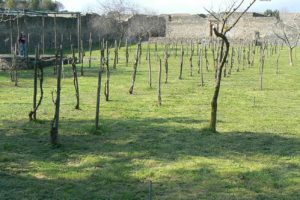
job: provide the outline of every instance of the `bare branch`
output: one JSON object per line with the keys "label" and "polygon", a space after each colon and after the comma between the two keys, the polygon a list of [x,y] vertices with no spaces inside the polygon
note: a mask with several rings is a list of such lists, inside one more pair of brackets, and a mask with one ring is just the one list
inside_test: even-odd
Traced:
{"label": "bare branch", "polygon": [[209,9],[204,8],[206,11],[218,21],[220,22],[222,20],[220,18],[216,16],[216,15],[217,14],[212,11],[207,10]]}
{"label": "bare branch", "polygon": [[[232,10],[231,12],[230,10],[233,8],[229,9],[228,13],[229,12],[229,13],[226,17],[226,19],[230,19],[228,18],[232,16],[231,15],[237,11],[242,5],[244,2],[244,0],[242,0],[239,5]],[[236,1],[234,2],[232,7],[234,7],[234,6],[236,3]]]}
{"label": "bare branch", "polygon": [[[225,32],[225,34],[230,31],[234,26],[235,28],[235,26],[239,21],[242,17],[250,8],[257,0],[252,0],[252,1],[249,5],[239,16],[236,20]],[[244,1],[245,0],[242,0],[241,4],[235,9],[234,9],[232,13],[236,11],[241,5]],[[228,18],[227,16],[226,20],[226,22]],[[230,16],[233,14],[228,15]]]}

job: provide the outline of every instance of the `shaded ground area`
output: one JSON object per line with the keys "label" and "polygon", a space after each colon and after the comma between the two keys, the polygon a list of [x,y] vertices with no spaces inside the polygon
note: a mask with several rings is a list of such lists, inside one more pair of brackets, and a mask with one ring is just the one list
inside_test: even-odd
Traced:
{"label": "shaded ground area", "polygon": [[[61,148],[52,148],[49,143],[50,121],[53,117],[54,109],[51,94],[55,89],[56,80],[51,68],[45,69],[45,97],[37,116],[39,120],[35,122],[28,122],[28,114],[32,107],[32,71],[26,70],[20,72],[19,87],[14,87],[7,72],[0,72],[0,199],[144,199],[148,198],[149,181],[153,181],[153,199],[277,199],[298,200],[300,196],[300,120],[298,116],[300,111],[299,102],[300,97],[299,66],[288,67],[287,51],[283,50],[282,55],[280,74],[277,76],[272,57],[267,59],[263,91],[258,90],[259,77],[257,67],[247,68],[224,79],[220,98],[218,127],[219,133],[215,134],[206,131],[210,112],[210,102],[214,79],[213,69],[205,73],[205,87],[199,87],[200,80],[198,75],[189,78],[189,67],[185,65],[184,80],[178,81],[178,58],[170,57],[169,83],[162,86],[163,107],[157,107],[157,67],[153,67],[153,89],[148,88],[148,70],[144,58],[139,68],[134,96],[128,94],[132,69],[132,65],[126,66],[122,58],[116,70],[112,70],[111,83],[111,101],[105,102],[102,95],[101,112],[101,131],[94,131],[94,124],[98,62],[94,61],[91,69],[84,65],[85,75],[79,78],[81,97],[81,110],[74,110],[75,100],[71,66],[65,66],[62,93],[61,121],[59,133]],[[120,57],[124,58],[124,52],[120,52]],[[157,66],[157,62],[153,60],[153,66]],[[188,56],[184,61],[188,63]],[[94,52],[95,57],[100,56]]]}

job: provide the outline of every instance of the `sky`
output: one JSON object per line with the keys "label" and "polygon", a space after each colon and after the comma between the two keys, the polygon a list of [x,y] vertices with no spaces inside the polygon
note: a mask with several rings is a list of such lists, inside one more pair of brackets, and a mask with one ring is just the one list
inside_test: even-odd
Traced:
{"label": "sky", "polygon": [[[212,9],[216,11],[220,9],[219,5],[223,5],[231,2],[234,0],[129,0],[132,2],[141,7],[146,9],[147,11],[154,12],[158,14],[181,13],[189,13],[193,14],[202,13],[207,13],[203,8]],[[300,12],[300,0],[258,0],[251,9],[250,11],[261,12],[265,11],[267,9],[277,9],[281,11]],[[104,0],[57,0],[64,4],[65,10],[72,11],[78,11],[82,12],[95,11],[99,6],[98,1],[106,1]],[[245,1],[250,2],[250,0]]]}

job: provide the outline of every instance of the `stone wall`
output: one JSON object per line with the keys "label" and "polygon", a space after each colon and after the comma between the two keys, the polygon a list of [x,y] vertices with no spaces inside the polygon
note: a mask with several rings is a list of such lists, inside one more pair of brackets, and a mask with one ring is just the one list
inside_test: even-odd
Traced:
{"label": "stone wall", "polygon": [[[125,39],[128,38],[131,42],[135,42],[139,36],[146,40],[150,37],[164,38],[168,38],[168,41],[175,39],[179,41],[209,38],[212,33],[211,28],[211,23],[215,23],[211,16],[201,15],[177,14],[170,15],[150,16],[146,15],[124,16],[123,22],[121,23],[109,18],[95,14],[82,15],[82,34],[81,39],[83,40],[84,48],[87,49],[90,33],[92,34],[93,44],[98,46],[99,40],[103,38],[110,41],[121,38]],[[57,13],[55,18],[53,13],[45,17],[45,50],[54,50],[54,20],[56,18],[57,36],[56,40],[58,45],[63,38],[64,40],[64,46],[70,50],[71,44],[77,49],[77,19],[75,14],[65,15]],[[267,17],[263,15],[255,13],[246,13],[242,18],[235,28],[232,29],[228,34],[229,39],[254,40],[257,34],[262,38],[274,38],[274,31],[276,31],[276,19],[273,17]],[[31,52],[37,44],[41,44],[41,38],[43,30],[41,16],[22,16],[18,21],[20,30],[29,36],[29,45]],[[2,22],[0,25],[0,53],[10,53],[10,30],[10,22]],[[12,21],[12,29],[13,37],[12,44],[17,43],[17,20]],[[285,17],[290,20],[294,19],[297,14],[286,14]],[[239,13],[232,17],[237,17]]]}
{"label": "stone wall", "polygon": [[166,37],[173,38],[199,38],[206,37],[209,33],[209,28],[208,30],[209,25],[209,21],[205,18],[198,15],[168,15],[170,16],[165,16],[167,21],[166,28]]}
{"label": "stone wall", "polygon": [[[178,15],[166,15],[164,16],[167,22],[166,27],[166,37],[173,38],[192,38],[197,39],[210,37],[211,33],[210,23],[215,24],[214,20],[211,16],[199,15],[192,15],[180,14]],[[261,38],[273,36],[273,31],[275,27],[276,18],[272,17],[268,17],[255,13],[248,13],[244,15],[235,28],[234,28],[228,33],[228,37],[232,39],[243,39],[247,38],[247,39],[251,40],[255,39],[255,35],[258,33]],[[239,12],[232,18],[234,19],[238,16]]]}
{"label": "stone wall", "polygon": [[[29,15],[22,16],[16,20],[12,21],[12,29],[10,27],[10,21],[0,23],[0,53],[10,53],[11,48],[10,33],[12,31],[12,42],[13,46],[18,40],[18,33],[17,24],[19,24],[19,31],[22,32],[28,36],[29,44],[29,50],[34,51],[34,46],[41,45],[43,29],[45,33],[45,50],[54,50],[55,39],[54,22],[56,19],[56,29],[57,33],[56,37],[57,47],[63,38],[63,45],[70,50],[72,43],[76,49],[77,47],[77,40],[78,36],[77,31],[77,24],[78,26],[76,15],[69,15],[56,14],[56,17],[52,14],[45,17],[45,25],[44,30],[42,24],[42,16],[27,16]],[[98,46],[99,42],[99,38],[111,41],[122,38],[134,38],[135,33],[147,36],[149,31],[151,36],[165,36],[165,22],[164,17],[139,15],[129,17],[126,21],[119,23],[116,20],[95,14],[88,14],[81,17],[81,22],[82,30],[81,37],[85,49],[87,49],[90,33],[92,34],[93,44]],[[136,26],[138,23],[143,26]],[[134,30],[133,27],[137,27]]]}

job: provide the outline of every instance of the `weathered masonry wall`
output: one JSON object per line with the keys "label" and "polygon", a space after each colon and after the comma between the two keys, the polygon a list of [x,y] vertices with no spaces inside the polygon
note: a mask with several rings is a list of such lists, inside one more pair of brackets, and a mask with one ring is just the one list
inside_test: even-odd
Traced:
{"label": "weathered masonry wall", "polygon": [[200,38],[208,36],[209,26],[209,21],[205,18],[201,17],[197,15],[170,15],[165,17],[167,22],[166,27],[166,37],[173,38]]}
{"label": "weathered masonry wall", "polygon": [[[189,15],[179,14],[177,15],[163,15],[166,19],[166,37],[171,38],[187,38],[194,39],[205,38],[209,37],[212,33],[211,28],[211,24],[216,25],[215,20],[211,16],[199,15]],[[234,29],[228,33],[228,38],[242,39],[254,39],[258,33],[261,38],[268,37],[272,37],[274,28],[275,28],[276,18],[272,17],[267,17],[259,14],[253,13],[249,13],[245,14]]]}
{"label": "weathered masonry wall", "polygon": [[[80,40],[83,40],[84,49],[88,49],[88,43],[91,32],[94,45],[98,45],[100,40],[103,38],[110,41],[122,39],[128,39],[133,42],[140,38],[147,41],[150,36],[152,42],[156,37],[158,40],[169,41],[176,39],[180,40],[201,39],[210,37],[212,35],[212,25],[216,25],[215,19],[208,15],[198,15],[180,14],[152,16],[146,15],[124,16],[125,19],[120,24],[113,19],[95,14],[88,14],[81,17],[81,33]],[[57,32],[56,39],[58,46],[63,38],[65,48],[70,49],[72,43],[76,49],[78,45],[78,36],[77,29],[78,23],[76,14],[64,15],[57,13],[55,18],[53,14],[44,17],[45,21],[45,27],[43,28],[43,16],[23,16],[12,22],[12,27],[9,22],[0,22],[0,53],[10,53],[11,49],[11,44],[14,45],[18,40],[18,35],[17,22],[19,25],[19,31],[28,35],[29,41],[29,47],[32,52],[37,44],[41,44],[43,32],[45,33],[45,50],[53,50],[55,45],[55,27],[54,25],[56,20],[56,30]],[[276,25],[277,20],[273,17],[267,17],[263,15],[255,13],[246,13],[241,19],[235,28],[232,29],[228,34],[229,39],[253,40],[258,36],[261,38],[274,38],[274,31],[276,31]],[[297,14],[285,14],[285,17],[289,20],[294,19]],[[12,32],[12,41],[9,39]],[[235,13],[236,18],[239,13]]]}
{"label": "weathered masonry wall", "polygon": [[[33,51],[35,46],[42,44],[42,36],[44,31],[45,37],[45,49],[48,50],[54,49],[55,45],[55,28],[56,30],[56,43],[57,47],[61,43],[62,39],[64,47],[70,49],[72,43],[75,49],[78,45],[78,30],[77,32],[78,22],[77,17],[71,15],[68,17],[57,14],[55,18],[53,14],[50,16],[22,16],[10,23],[9,21],[5,22],[0,22],[0,53],[10,53],[11,49],[11,43],[13,47],[18,41],[18,33],[24,32],[24,33],[28,38],[29,50]],[[92,36],[93,44],[99,44],[99,39],[104,39],[112,41],[116,39],[125,38],[131,39],[132,42],[141,34],[145,40],[146,39],[151,36],[165,36],[165,21],[163,17],[155,16],[138,15],[130,17],[125,21],[120,24],[113,19],[95,14],[88,14],[81,17],[81,36],[80,38],[83,42],[84,49],[87,49],[90,36],[90,33]],[[43,17],[45,21],[43,29]],[[11,39],[11,32],[12,34],[12,42]]]}

